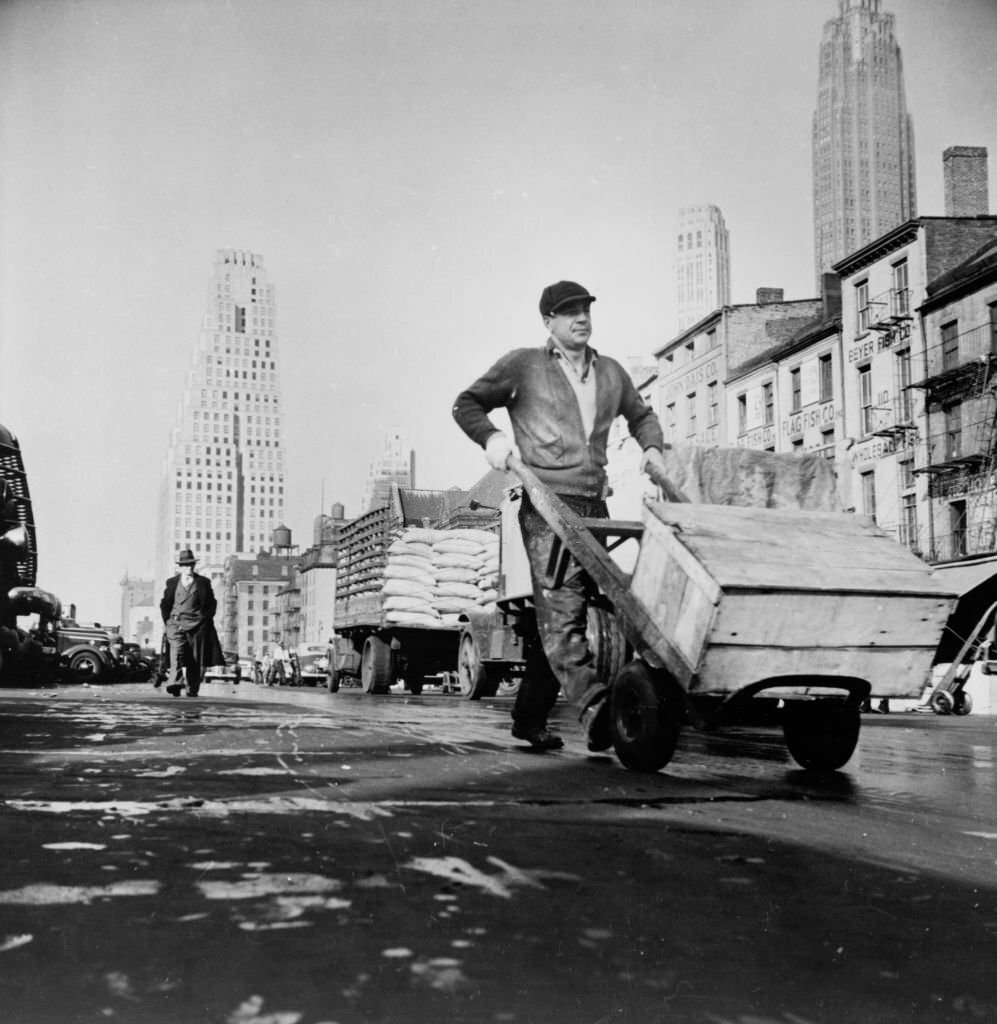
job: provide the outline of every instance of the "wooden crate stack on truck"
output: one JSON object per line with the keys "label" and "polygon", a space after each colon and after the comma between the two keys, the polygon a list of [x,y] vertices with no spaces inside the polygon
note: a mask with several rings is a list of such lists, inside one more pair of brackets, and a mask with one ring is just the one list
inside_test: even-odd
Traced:
{"label": "wooden crate stack on truck", "polygon": [[436,529],[405,526],[390,508],[373,510],[347,525],[341,533],[334,623],[338,639],[329,688],[336,691],[344,678],[356,678],[367,693],[383,693],[400,680],[411,693],[420,694],[427,678],[456,672],[462,613],[493,608],[498,570],[498,536],[488,531],[471,528]]}

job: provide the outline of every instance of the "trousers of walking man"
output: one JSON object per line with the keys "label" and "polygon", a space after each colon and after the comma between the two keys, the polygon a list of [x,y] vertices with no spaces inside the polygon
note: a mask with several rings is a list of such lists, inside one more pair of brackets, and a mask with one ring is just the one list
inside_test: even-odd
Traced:
{"label": "trousers of walking man", "polygon": [[206,667],[224,664],[224,657],[213,622],[217,604],[210,580],[194,571],[196,559],[191,549],[182,549],[177,556],[178,573],[167,581],[160,607],[169,649],[169,668],[170,682],[166,689],[172,696],[180,696],[186,686],[187,696],[197,697]]}
{"label": "trousers of walking man", "polygon": [[[457,397],[452,411],[456,422],[471,439],[484,448],[488,464],[503,471],[514,453],[572,510],[584,518],[608,518],[607,441],[612,422],[621,415],[643,452],[642,471],[652,463],[664,474],[663,434],[655,413],[642,401],[627,371],[615,360],[591,348],[593,295],[576,282],[560,281],[543,289],[538,307],[549,338],[543,346],[511,350]],[[612,744],[607,697],[610,680],[599,679],[586,635],[588,607],[596,594],[592,579],[572,557],[560,585],[551,587],[545,578],[554,533],[523,492],[518,520],[531,567],[537,624],[544,658],[527,654],[526,671],[514,704],[512,734],[540,751],[562,748],[563,740],[547,726],[560,687],[578,712],[590,751],[607,750]],[[506,408],[514,437],[510,438],[487,415],[496,408]]]}

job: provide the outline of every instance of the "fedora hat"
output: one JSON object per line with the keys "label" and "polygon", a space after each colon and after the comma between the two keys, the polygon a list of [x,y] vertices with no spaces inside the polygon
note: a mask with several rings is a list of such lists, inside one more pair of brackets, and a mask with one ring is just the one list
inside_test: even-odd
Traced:
{"label": "fedora hat", "polygon": [[177,557],[177,564],[181,566],[196,564],[197,560],[191,549],[185,548],[180,551]]}

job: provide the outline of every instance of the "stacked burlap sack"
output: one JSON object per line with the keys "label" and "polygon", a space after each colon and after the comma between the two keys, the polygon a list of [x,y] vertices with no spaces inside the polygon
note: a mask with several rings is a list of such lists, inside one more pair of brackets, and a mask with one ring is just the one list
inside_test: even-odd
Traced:
{"label": "stacked burlap sack", "polygon": [[480,529],[464,528],[445,530],[411,527],[405,530],[388,546],[383,585],[385,620],[395,623],[443,627],[456,624],[461,612],[494,606],[499,568],[499,543],[497,535]]}

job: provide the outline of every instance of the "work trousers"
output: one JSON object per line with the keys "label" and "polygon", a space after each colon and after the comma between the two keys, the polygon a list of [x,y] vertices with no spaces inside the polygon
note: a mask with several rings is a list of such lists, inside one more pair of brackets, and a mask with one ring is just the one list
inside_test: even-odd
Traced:
{"label": "work trousers", "polygon": [[[587,639],[587,608],[597,594],[594,582],[573,556],[569,557],[563,581],[556,587],[549,585],[548,573],[551,549],[556,535],[523,492],[519,522],[531,570],[539,642],[528,640],[525,644],[525,672],[512,713],[515,724],[524,728],[544,726],[561,688],[579,714],[608,692],[607,681],[598,678],[593,654]],[[608,510],[603,500],[560,494],[560,500],[580,516],[587,518],[608,518]]]}
{"label": "work trousers", "polygon": [[186,669],[186,679],[188,688],[195,692],[199,689],[199,669],[195,659],[193,647],[191,640],[192,633],[179,629],[171,629],[168,634],[168,640],[170,647],[170,682],[183,685],[185,681],[184,674]]}

